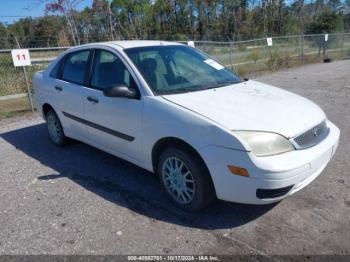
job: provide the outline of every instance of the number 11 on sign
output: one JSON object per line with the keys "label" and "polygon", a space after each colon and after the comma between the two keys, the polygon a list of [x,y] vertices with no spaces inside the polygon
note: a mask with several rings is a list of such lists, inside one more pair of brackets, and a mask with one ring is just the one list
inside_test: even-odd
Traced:
{"label": "number 11 on sign", "polygon": [[15,67],[27,66],[31,65],[30,57],[29,54],[29,50],[27,49],[15,49],[11,51],[13,62]]}
{"label": "number 11 on sign", "polygon": [[34,114],[34,107],[32,99],[29,85],[27,75],[25,68],[25,66],[30,66],[31,64],[30,56],[29,54],[29,50],[27,49],[15,49],[11,51],[11,53],[13,61],[15,67],[22,67],[23,72],[25,80],[25,83],[27,88],[28,96],[32,111]]}

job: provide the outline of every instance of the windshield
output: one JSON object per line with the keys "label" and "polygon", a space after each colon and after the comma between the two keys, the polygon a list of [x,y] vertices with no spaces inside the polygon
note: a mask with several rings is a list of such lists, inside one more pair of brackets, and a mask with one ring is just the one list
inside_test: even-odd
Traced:
{"label": "windshield", "polygon": [[149,85],[156,94],[167,94],[187,92],[219,87],[236,83],[241,82],[240,78],[231,71],[218,63],[203,53],[191,47],[178,45],[173,45],[169,46],[158,46],[131,48],[124,50],[143,76]]}

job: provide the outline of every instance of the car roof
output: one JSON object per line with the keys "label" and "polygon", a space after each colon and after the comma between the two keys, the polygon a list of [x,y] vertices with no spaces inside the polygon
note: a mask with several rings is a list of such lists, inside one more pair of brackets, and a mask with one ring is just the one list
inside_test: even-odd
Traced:
{"label": "car roof", "polygon": [[132,48],[137,47],[158,46],[171,45],[181,45],[183,44],[176,42],[162,41],[156,40],[158,41],[152,40],[120,40],[122,41],[117,41],[101,42],[86,44],[74,47],[69,50],[78,49],[82,47],[86,47],[103,46],[115,48],[120,49]]}
{"label": "car roof", "polygon": [[145,40],[126,40],[124,41],[115,41],[109,42],[109,43],[120,46],[120,47],[125,48],[141,47],[150,46],[169,45],[174,45],[174,44],[178,45],[181,43],[164,41]]}

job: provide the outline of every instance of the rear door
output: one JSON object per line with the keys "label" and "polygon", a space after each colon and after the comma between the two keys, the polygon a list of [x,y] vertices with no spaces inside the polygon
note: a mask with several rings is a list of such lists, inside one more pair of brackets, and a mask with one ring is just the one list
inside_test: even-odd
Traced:
{"label": "rear door", "polygon": [[82,120],[84,117],[84,109],[83,100],[85,96],[84,94],[88,80],[88,66],[91,53],[91,50],[80,50],[82,51],[77,51],[67,54],[64,59],[54,85],[54,90],[57,94],[58,113],[63,125],[67,136],[81,140],[86,140],[87,136],[87,130],[85,125]]}
{"label": "rear door", "polygon": [[108,88],[119,85],[124,85],[136,89],[137,93],[140,94],[139,90],[132,76],[120,57],[110,51],[101,49],[96,49],[94,55],[91,77],[90,89],[88,90],[84,99],[85,111],[85,116],[88,123],[88,130],[90,135],[90,139],[96,146],[108,151],[124,157],[135,159],[139,158],[141,142],[141,133],[140,135],[143,103],[139,94],[137,99],[131,99],[119,97],[108,97],[104,96],[103,91]]}

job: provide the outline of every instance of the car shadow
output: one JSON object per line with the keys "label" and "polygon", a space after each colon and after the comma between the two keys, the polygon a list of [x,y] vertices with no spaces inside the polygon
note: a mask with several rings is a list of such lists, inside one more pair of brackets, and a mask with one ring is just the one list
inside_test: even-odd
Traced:
{"label": "car shadow", "polygon": [[156,178],[153,174],[123,160],[106,153],[82,143],[74,142],[62,148],[54,146],[50,141],[44,123],[0,134],[2,138],[29,156],[56,171],[56,174],[39,176],[37,180],[70,179],[84,188],[109,201],[124,207],[149,218],[185,226],[206,229],[219,229],[236,227],[247,223],[257,218],[272,209],[275,205],[248,205],[238,204],[221,201],[217,201],[209,208],[197,213],[189,213],[183,211],[172,204]]}

